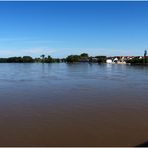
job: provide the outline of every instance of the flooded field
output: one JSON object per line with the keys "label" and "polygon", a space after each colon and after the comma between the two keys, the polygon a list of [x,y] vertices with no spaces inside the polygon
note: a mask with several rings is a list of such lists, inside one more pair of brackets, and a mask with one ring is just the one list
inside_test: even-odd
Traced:
{"label": "flooded field", "polygon": [[105,64],[101,65],[83,63],[85,64],[0,64],[0,146],[135,146],[144,142],[148,141],[148,67],[110,64]]}

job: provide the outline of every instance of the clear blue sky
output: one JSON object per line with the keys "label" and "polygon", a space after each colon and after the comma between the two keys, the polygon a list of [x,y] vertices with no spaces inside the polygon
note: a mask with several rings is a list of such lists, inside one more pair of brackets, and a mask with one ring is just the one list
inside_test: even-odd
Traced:
{"label": "clear blue sky", "polygon": [[42,54],[48,54],[54,57],[64,57],[70,54],[79,54],[83,52],[87,52],[91,55],[143,55],[145,48],[148,48],[148,2],[0,2],[0,57],[18,56],[25,55],[30,55],[34,57],[39,56]]}

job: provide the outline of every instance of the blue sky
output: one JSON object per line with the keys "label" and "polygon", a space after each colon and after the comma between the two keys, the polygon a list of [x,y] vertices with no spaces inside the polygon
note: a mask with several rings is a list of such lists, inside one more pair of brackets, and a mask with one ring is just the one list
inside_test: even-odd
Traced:
{"label": "blue sky", "polygon": [[89,53],[89,55],[105,55],[109,56],[120,55],[143,55],[144,50],[148,47],[148,2],[87,2],[18,2],[12,2],[0,2],[0,57],[18,56],[29,55],[35,57],[42,55],[40,54],[50,55],[54,57],[65,57],[71,54],[79,54],[83,52]]}

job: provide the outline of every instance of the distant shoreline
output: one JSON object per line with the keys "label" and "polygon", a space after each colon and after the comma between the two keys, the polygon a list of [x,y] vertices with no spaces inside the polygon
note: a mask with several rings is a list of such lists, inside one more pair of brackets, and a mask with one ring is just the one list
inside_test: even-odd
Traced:
{"label": "distant shoreline", "polygon": [[137,66],[148,66],[148,63],[144,64],[138,63],[97,63],[83,62],[75,62],[71,63],[65,62],[60,62],[48,63],[34,62],[24,62],[26,63],[20,62],[0,62],[0,64],[64,64],[62,63],[67,64],[71,64],[69,65],[73,64],[71,65],[80,64],[91,64],[106,65],[122,65]]}
{"label": "distant shoreline", "polygon": [[86,53],[82,53],[79,55],[70,55],[65,58],[54,58],[49,55],[47,55],[47,56],[43,54],[39,57],[34,58],[30,56],[14,57],[4,58],[0,58],[0,63],[95,63],[102,64],[100,63],[117,64],[124,64],[141,65],[147,65],[148,61],[148,56],[120,56],[108,57],[103,55],[95,56],[91,56]]}
{"label": "distant shoreline", "polygon": [[130,63],[130,65],[135,66],[133,65],[137,66],[135,65],[140,66],[148,66],[148,63],[142,63],[144,64],[140,63]]}

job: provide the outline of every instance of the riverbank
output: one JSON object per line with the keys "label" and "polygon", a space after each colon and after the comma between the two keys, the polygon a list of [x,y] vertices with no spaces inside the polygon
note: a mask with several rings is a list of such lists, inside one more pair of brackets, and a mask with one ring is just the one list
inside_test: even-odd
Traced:
{"label": "riverbank", "polygon": [[148,66],[148,63],[130,63],[130,65],[135,66],[133,65],[138,66]]}

